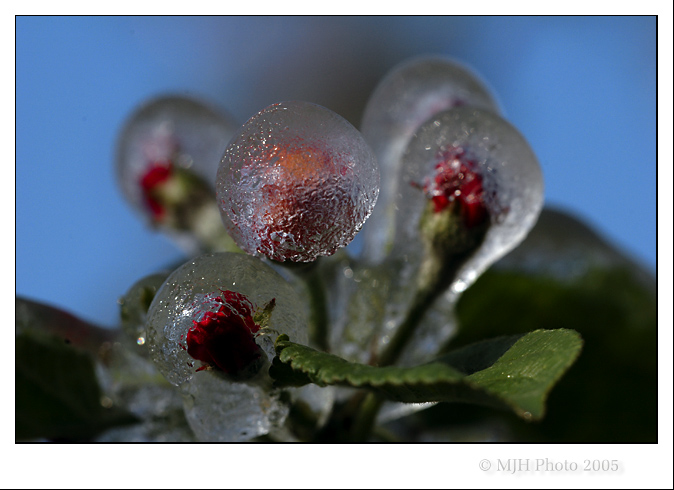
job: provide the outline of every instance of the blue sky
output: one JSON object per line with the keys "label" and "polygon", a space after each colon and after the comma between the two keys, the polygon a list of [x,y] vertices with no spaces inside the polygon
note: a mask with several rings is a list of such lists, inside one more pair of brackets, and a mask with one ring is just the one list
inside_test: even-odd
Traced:
{"label": "blue sky", "polygon": [[546,203],[573,212],[619,248],[654,271],[656,262],[656,22],[654,17],[215,17],[18,17],[16,23],[16,294],[61,307],[103,325],[115,325],[118,313],[116,299],[138,279],[182,258],[181,252],[169,240],[147,229],[125,202],[116,184],[113,163],[115,141],[124,119],[144,100],[163,93],[178,93],[208,99],[226,109],[241,123],[268,104],[298,98],[324,105],[358,125],[365,102],[379,79],[397,63],[418,54],[446,54],[474,68],[495,92],[507,119],[521,131],[539,158],[546,182]]}

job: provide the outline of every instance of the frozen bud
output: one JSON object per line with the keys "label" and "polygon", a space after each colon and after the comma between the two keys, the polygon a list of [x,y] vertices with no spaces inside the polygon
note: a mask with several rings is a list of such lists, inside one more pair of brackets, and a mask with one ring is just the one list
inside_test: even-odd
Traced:
{"label": "frozen bud", "polygon": [[282,424],[288,412],[287,397],[273,387],[267,371],[275,354],[273,343],[278,335],[284,333],[298,343],[307,343],[307,324],[297,296],[292,287],[279,275],[259,259],[244,254],[218,253],[202,255],[188,262],[172,273],[156,294],[148,313],[147,330],[150,355],[161,373],[184,394],[186,419],[200,440],[217,441],[245,440],[266,433]]}
{"label": "frozen bud", "polygon": [[151,356],[164,376],[176,386],[190,382],[197,373],[207,370],[217,371],[235,378],[258,360],[272,360],[275,354],[273,343],[278,334],[285,333],[295,342],[306,343],[306,320],[300,307],[300,302],[291,286],[271,268],[256,258],[241,254],[217,253],[202,255],[186,263],[171,274],[154,297],[148,314],[147,333]]}
{"label": "frozen bud", "polygon": [[441,113],[424,124],[411,140],[403,158],[403,178],[399,185],[400,198],[395,243],[399,253],[409,250],[421,241],[427,259],[425,265],[436,271],[451,262],[453,292],[461,292],[488,266],[513,248],[523,239],[534,224],[542,207],[543,199],[543,184],[541,171],[537,159],[520,133],[502,118],[492,113],[471,108],[461,107]]}
{"label": "frozen bud", "polygon": [[482,174],[478,170],[476,161],[467,156],[463,148],[450,147],[445,151],[440,153],[431,175],[425,176],[423,185],[411,183],[422,189],[426,196],[432,203],[432,212],[436,214],[441,213],[451,206],[457,207],[466,228],[472,229],[488,221],[490,212],[487,206]]}
{"label": "frozen bud", "polygon": [[529,146],[517,130],[498,115],[470,107],[458,107],[439,114],[422,125],[412,138],[403,156],[402,179],[398,182],[395,239],[390,259],[399,265],[399,278],[392,292],[393,301],[387,316],[391,317],[388,339],[381,339],[382,349],[376,360],[383,365],[418,360],[419,354],[429,352],[429,346],[438,348],[445,343],[452,328],[425,329],[423,320],[431,308],[450,308],[459,296],[486,268],[513,248],[523,239],[534,224],[541,210],[543,201],[543,181],[538,161]]}
{"label": "frozen bud", "polygon": [[331,255],[352,240],[372,211],[378,196],[379,176],[376,159],[358,131],[342,117],[323,107],[306,102],[292,101],[272,105],[252,117],[233,138],[225,151],[217,175],[217,196],[223,221],[229,233],[240,248],[251,254],[266,256],[277,261],[311,262],[321,255]]}
{"label": "frozen bud", "polygon": [[126,123],[121,133],[117,148],[117,172],[120,185],[128,201],[152,226],[169,234],[189,252],[220,250],[232,250],[231,243],[221,225],[215,201],[214,181],[218,162],[236,126],[227,115],[219,113],[199,101],[177,96],[168,96],[155,99],[136,110]]}
{"label": "frozen bud", "polygon": [[261,348],[255,341],[255,337],[269,319],[275,305],[275,297],[262,309],[256,308],[244,295],[224,289],[221,295],[213,298],[213,302],[218,305],[217,309],[206,311],[199,321],[193,320],[193,327],[187,332],[185,344],[180,346],[193,358],[203,363],[197,371],[209,368],[217,369],[233,377],[239,377],[259,361],[262,356]]}
{"label": "frozen bud", "polygon": [[437,56],[425,56],[406,61],[393,68],[378,85],[367,103],[361,127],[364,137],[373,149],[378,160],[381,172],[381,191],[378,205],[364,229],[364,255],[368,260],[380,261],[384,256],[390,243],[392,226],[395,212],[394,203],[394,191],[400,172],[402,156],[411,138],[420,126],[435,115],[455,107],[470,106],[499,114],[498,105],[486,86],[475,73],[455,61]]}

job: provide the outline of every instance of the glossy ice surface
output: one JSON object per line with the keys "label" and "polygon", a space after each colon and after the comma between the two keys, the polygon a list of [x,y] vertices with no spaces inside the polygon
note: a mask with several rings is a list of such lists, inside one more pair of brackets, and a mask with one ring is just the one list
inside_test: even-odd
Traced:
{"label": "glossy ice surface", "polygon": [[228,145],[217,173],[217,196],[225,226],[237,245],[250,254],[263,255],[278,261],[310,262],[322,255],[331,255],[353,239],[373,210],[379,191],[379,172],[374,155],[358,131],[340,116],[325,108],[308,102],[292,101],[272,105],[251,118]]}
{"label": "glossy ice surface", "polygon": [[492,113],[467,107],[461,107],[441,113],[422,126],[412,139],[403,157],[403,173],[397,190],[398,212],[396,217],[395,248],[397,255],[415,254],[419,241],[419,218],[428,201],[426,195],[411,183],[421,182],[433,173],[439,155],[451,148],[461,148],[469,154],[476,163],[475,171],[480,173],[487,198],[485,203],[491,212],[491,224],[482,245],[462,267],[452,287],[452,291],[460,292],[466,289],[486,268],[513,248],[520,242],[535,223],[543,205],[543,182],[541,170],[537,160],[529,145],[515,128],[502,118]]}
{"label": "glossy ice surface", "polygon": [[393,206],[395,186],[401,171],[402,155],[414,133],[432,116],[454,107],[469,106],[499,113],[498,104],[480,78],[468,68],[448,58],[437,56],[423,56],[406,61],[393,68],[379,84],[368,101],[362,121],[361,129],[366,140],[371,146],[378,160],[381,172],[381,191],[378,205],[363,231],[365,240],[364,255],[368,260],[381,261],[390,245],[392,224],[395,211]]}
{"label": "glossy ice surface", "polygon": [[244,295],[255,308],[262,308],[274,298],[275,305],[267,327],[256,333],[255,340],[269,361],[275,356],[273,342],[279,334],[286,333],[294,342],[307,343],[306,320],[300,306],[300,302],[291,286],[269,267],[256,258],[242,254],[219,253],[203,255],[191,260],[172,273],[156,294],[148,313],[147,332],[150,354],[164,376],[174,385],[183,387],[190,382],[202,363],[189,355],[186,348],[188,332],[210,312],[216,311],[223,305],[218,300],[226,289]]}
{"label": "glossy ice surface", "polygon": [[188,169],[213,186],[218,163],[227,144],[236,129],[236,125],[227,114],[219,112],[198,100],[180,96],[163,96],[152,100],[137,109],[125,123],[117,144],[116,164],[118,181],[127,199],[142,215],[147,216],[148,210],[144,201],[142,181],[154,165],[168,163],[183,169]]}
{"label": "glossy ice surface", "polygon": [[188,392],[183,395],[183,406],[187,422],[199,441],[208,442],[237,442],[244,441],[266,434],[282,425],[285,420],[289,410],[288,404],[279,398],[280,393],[254,383],[234,383],[221,379],[215,371],[203,371],[198,373],[190,384]]}

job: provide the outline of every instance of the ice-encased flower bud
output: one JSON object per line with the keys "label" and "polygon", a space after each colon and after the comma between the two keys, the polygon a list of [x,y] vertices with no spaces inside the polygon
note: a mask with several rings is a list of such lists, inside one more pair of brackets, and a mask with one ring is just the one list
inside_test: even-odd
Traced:
{"label": "ice-encased flower bud", "polygon": [[492,263],[512,249],[523,239],[534,224],[541,210],[543,202],[543,181],[540,166],[529,145],[515,128],[499,116],[489,112],[467,107],[459,107],[439,114],[423,125],[412,138],[403,158],[403,172],[398,189],[398,214],[396,218],[395,247],[397,255],[419,256],[421,252],[440,255],[439,260],[452,260],[452,256],[462,256],[451,285],[454,294],[463,291]]}
{"label": "ice-encased flower bud", "polygon": [[363,230],[364,245],[363,257],[370,261],[378,262],[382,260],[391,244],[394,215],[395,186],[400,174],[402,156],[412,136],[421,125],[436,114],[455,107],[468,106],[496,113],[500,112],[498,105],[483,81],[471,70],[455,61],[439,56],[423,56],[406,61],[394,67],[380,82],[371,96],[366,106],[361,126],[363,136],[371,146],[379,163],[381,174],[381,190],[378,204]]}
{"label": "ice-encased flower bud", "polygon": [[[154,297],[148,315],[146,327],[151,356],[164,376],[174,385],[179,386],[191,381],[206,359],[205,351],[198,348],[198,337],[208,336],[210,327],[233,330],[232,341],[244,340],[243,349],[258,349],[271,362],[275,354],[273,343],[276,336],[285,332],[294,342],[307,343],[306,321],[294,289],[270,267],[256,258],[241,254],[216,253],[202,255],[184,264],[169,276]],[[211,358],[221,357],[215,344]],[[228,345],[222,345],[223,349],[234,348]],[[217,362],[213,362],[211,367],[217,367]],[[194,352],[202,352],[196,358]],[[250,343],[251,338],[254,342],[254,348]]]}
{"label": "ice-encased flower bud", "polygon": [[239,247],[250,254],[262,255],[277,261],[311,262],[319,256],[331,255],[351,241],[370,215],[377,199],[379,188],[379,172],[373,153],[358,131],[342,117],[323,107],[308,102],[292,101],[278,103],[268,107],[251,118],[232,139],[224,154],[217,175],[217,196],[223,221],[227,230]]}
{"label": "ice-encased flower bud", "polygon": [[295,291],[283,278],[259,259],[244,254],[218,253],[202,255],[186,263],[171,274],[156,294],[148,313],[147,334],[151,357],[162,374],[184,394],[187,421],[201,440],[218,441],[245,440],[268,432],[283,422],[288,412],[287,404],[278,391],[273,389],[268,369],[275,354],[273,342],[279,334],[286,333],[294,342],[307,343],[307,323]]}
{"label": "ice-encased flower bud", "polygon": [[412,138],[403,156],[402,176],[398,183],[394,246],[387,260],[397,265],[397,279],[392,283],[383,330],[380,335],[377,362],[383,365],[396,363],[407,365],[414,364],[447,342],[453,328],[435,328],[424,321],[424,317],[438,309],[450,311],[461,293],[490,265],[520,243],[534,224],[541,210],[543,201],[543,180],[538,162],[530,147],[516,129],[498,115],[469,107],[458,107],[439,114],[422,125]]}
{"label": "ice-encased flower bud", "polygon": [[116,163],[118,180],[125,197],[137,212],[149,221],[150,225],[168,234],[187,252],[235,250],[221,225],[215,199],[214,181],[218,165],[223,151],[236,128],[230,117],[197,100],[180,96],[163,96],[152,100],[137,109],[126,122],[120,135],[117,147]]}

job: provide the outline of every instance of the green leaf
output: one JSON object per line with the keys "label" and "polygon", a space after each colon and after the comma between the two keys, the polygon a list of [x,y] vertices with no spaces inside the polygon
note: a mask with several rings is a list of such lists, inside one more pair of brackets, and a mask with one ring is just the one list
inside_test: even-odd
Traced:
{"label": "green leaf", "polygon": [[[504,419],[509,426],[508,430],[520,440],[542,442],[657,442],[657,297],[654,291],[654,282],[631,269],[622,267],[606,269],[593,268],[577,278],[561,280],[554,277],[509,270],[489,270],[463,294],[457,306],[459,330],[448,346],[454,349],[491,336],[520,334],[539,325],[545,325],[549,328],[572,328],[583,337],[583,355],[559,383],[548,400],[545,420],[539,424],[522,424],[515,420]],[[476,412],[448,405],[435,407],[428,412],[429,418],[434,411],[433,425],[476,423]],[[480,417],[493,420],[491,413],[485,411]]]}
{"label": "green leaf", "polygon": [[105,339],[113,338],[111,333],[87,324],[69,314],[48,306],[17,298],[15,350],[15,439],[22,440],[41,438],[50,439],[85,440],[110,427],[136,422],[133,416],[114,407],[106,408],[101,404],[102,395],[96,376],[92,352],[96,350]]}
{"label": "green leaf", "polygon": [[512,410],[522,418],[537,419],[544,415],[546,397],[551,388],[575,360],[580,352],[583,341],[576,332],[569,330],[539,330],[528,334],[490,340],[471,345],[424,365],[413,367],[377,367],[349,362],[336,356],[317,351],[306,346],[289,342],[287,336],[281,335],[276,342],[277,357],[269,372],[279,386],[312,382],[320,386],[335,385],[366,389],[376,392],[390,400],[411,403],[443,401],[473,403]]}

